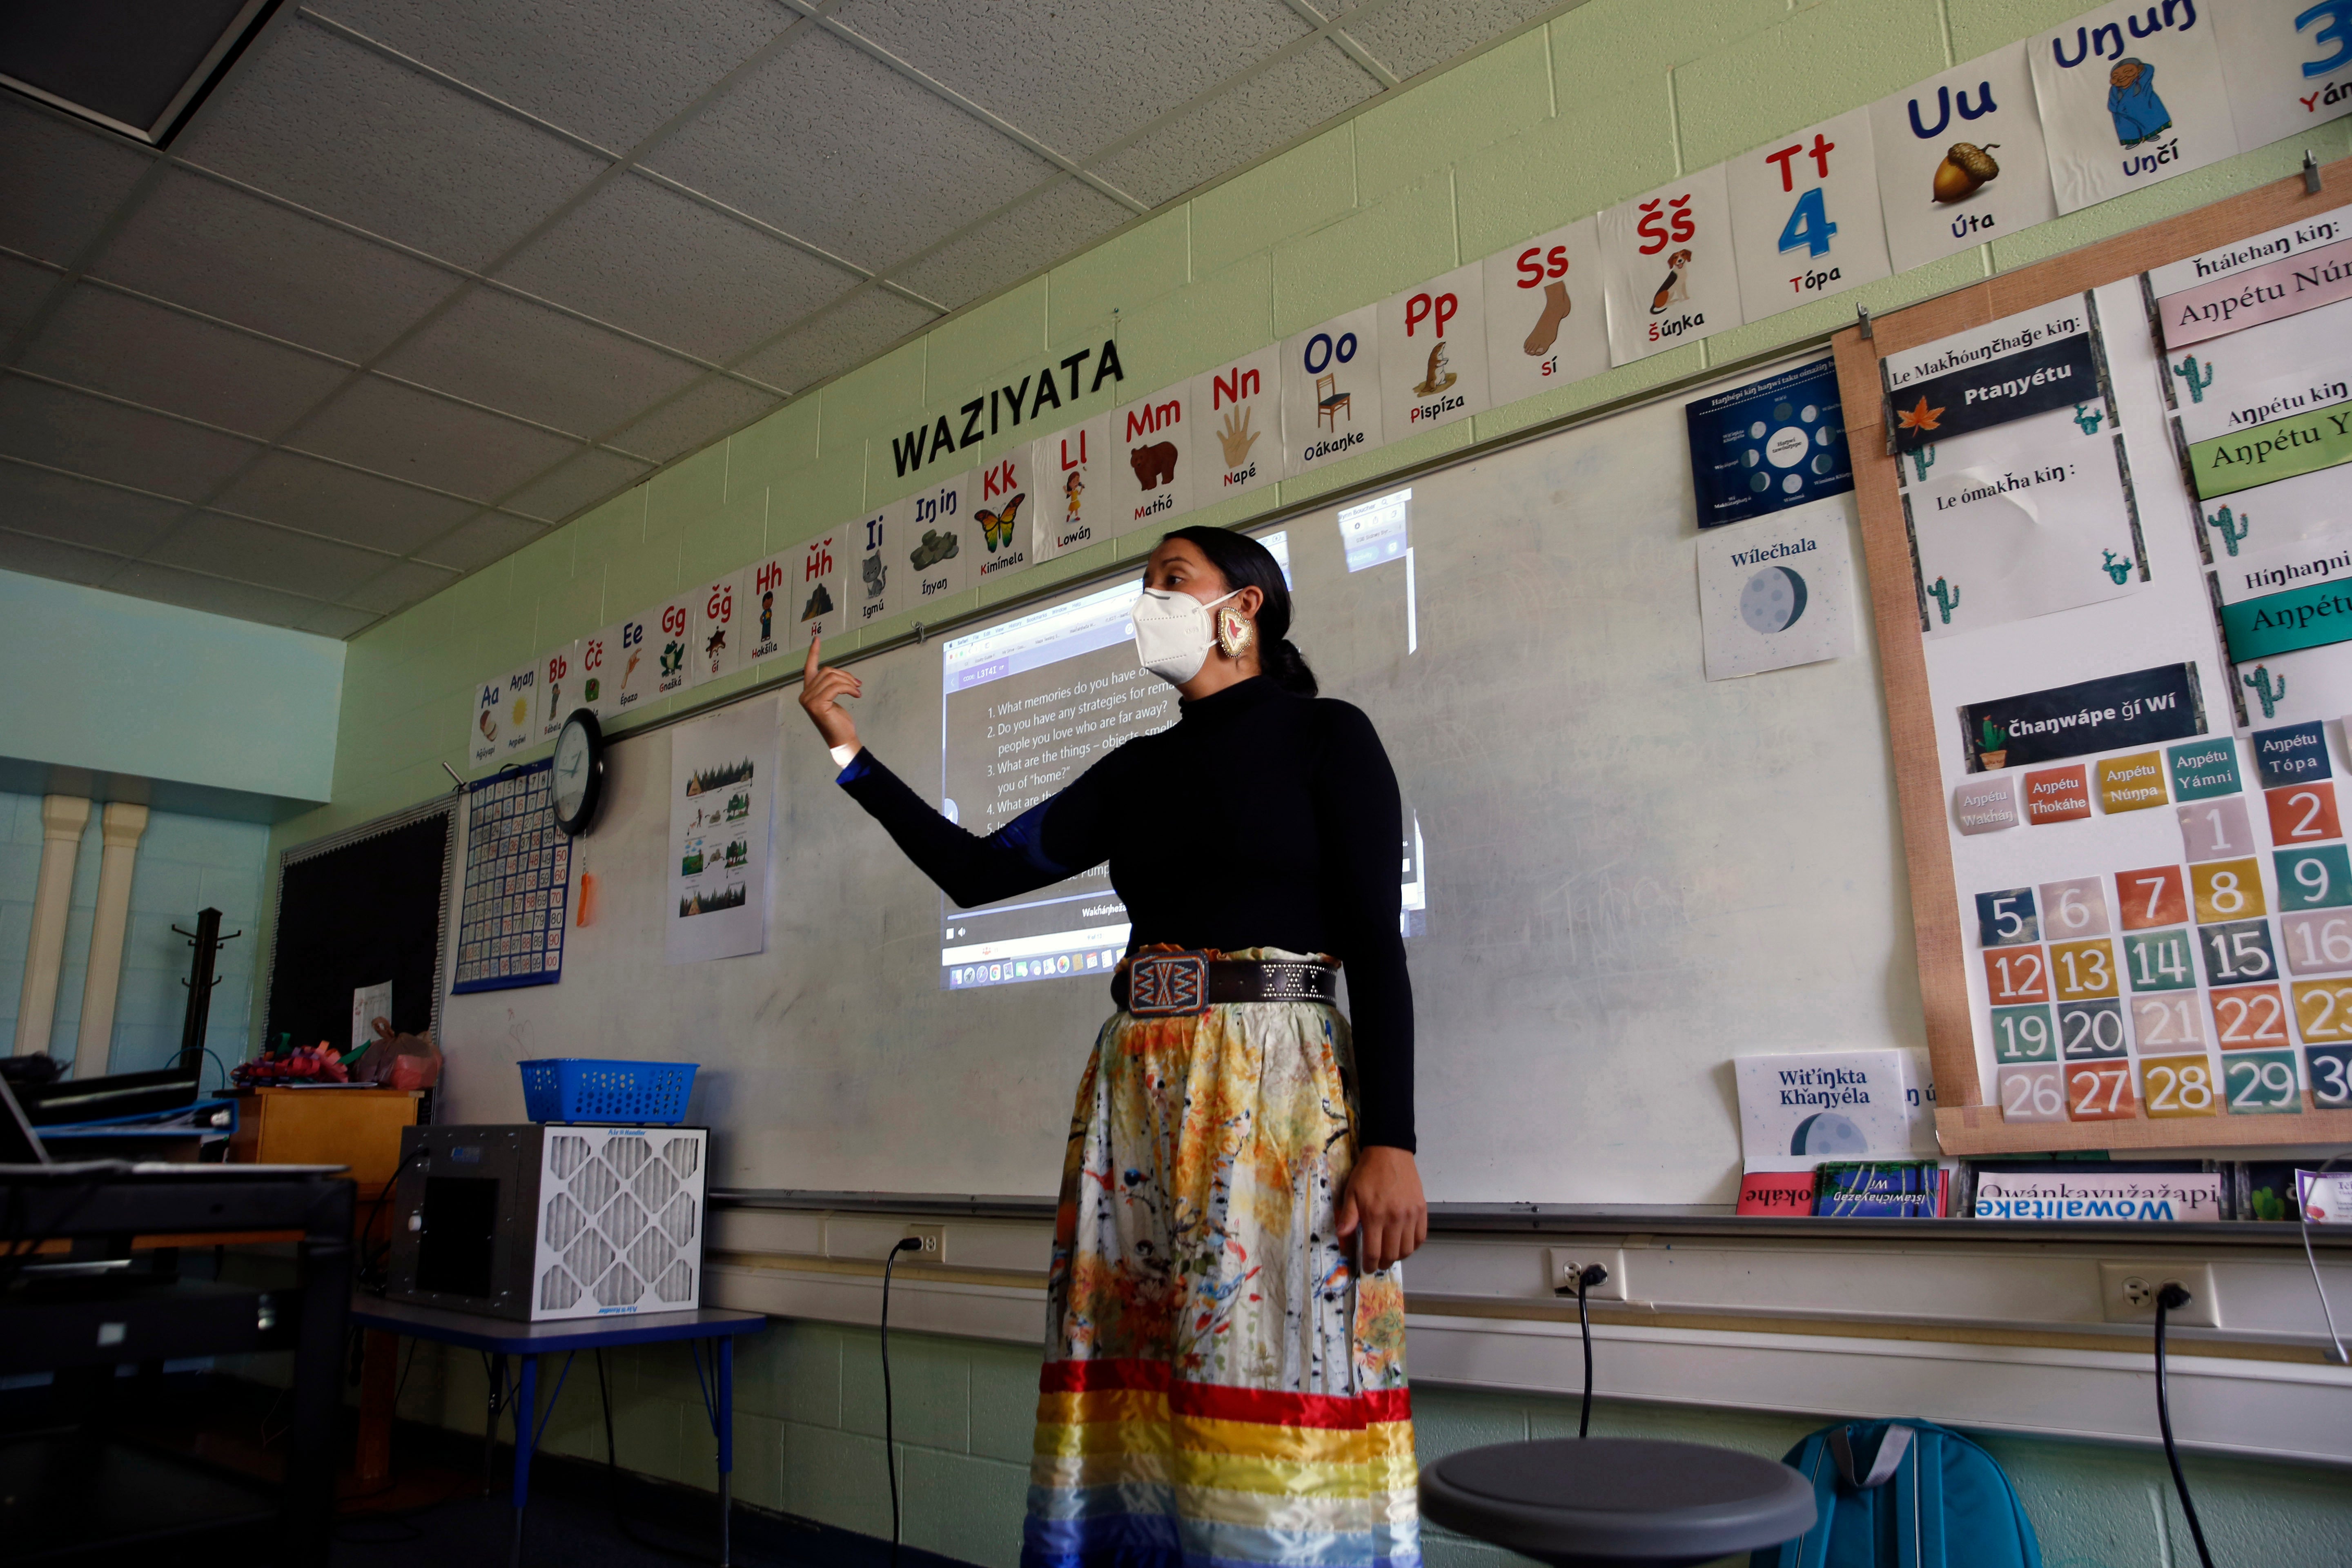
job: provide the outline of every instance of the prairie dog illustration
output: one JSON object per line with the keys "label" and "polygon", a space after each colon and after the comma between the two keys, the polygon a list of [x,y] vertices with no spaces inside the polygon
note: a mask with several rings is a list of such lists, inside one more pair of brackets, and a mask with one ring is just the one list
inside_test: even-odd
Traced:
{"label": "prairie dog illustration", "polygon": [[1688,301],[1687,271],[1692,259],[1692,252],[1685,248],[1675,252],[1666,258],[1669,270],[1665,279],[1655,293],[1650,310],[1651,314],[1661,314],[1673,303]]}
{"label": "prairie dog illustration", "polygon": [[1429,355],[1424,381],[1413,388],[1416,396],[1432,396],[1450,387],[1457,379],[1456,375],[1446,368],[1445,342],[1442,339],[1433,344]]}

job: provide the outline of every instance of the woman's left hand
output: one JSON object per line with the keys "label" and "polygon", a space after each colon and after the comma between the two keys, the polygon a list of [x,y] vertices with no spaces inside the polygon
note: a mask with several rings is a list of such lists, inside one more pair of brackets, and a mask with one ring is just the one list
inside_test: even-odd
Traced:
{"label": "woman's left hand", "polygon": [[1427,1237],[1427,1206],[1412,1153],[1390,1145],[1363,1148],[1349,1178],[1339,1211],[1338,1234],[1343,1241],[1360,1233],[1358,1253],[1359,1268],[1370,1273],[1384,1269],[1410,1256]]}

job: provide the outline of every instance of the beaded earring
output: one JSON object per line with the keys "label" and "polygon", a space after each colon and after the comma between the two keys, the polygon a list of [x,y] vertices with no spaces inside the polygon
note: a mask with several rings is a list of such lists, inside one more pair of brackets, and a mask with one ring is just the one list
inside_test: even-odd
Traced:
{"label": "beaded earring", "polygon": [[1255,624],[1235,609],[1224,608],[1218,613],[1215,630],[1217,646],[1227,658],[1239,658],[1251,647],[1255,639]]}

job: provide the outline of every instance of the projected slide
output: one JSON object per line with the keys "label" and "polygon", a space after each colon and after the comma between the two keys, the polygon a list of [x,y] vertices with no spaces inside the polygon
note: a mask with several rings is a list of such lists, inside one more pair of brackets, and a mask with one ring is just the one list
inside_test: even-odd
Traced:
{"label": "projected slide", "polygon": [[[992,834],[1066,785],[1114,746],[1175,723],[1179,710],[1175,689],[1139,668],[1129,613],[1138,595],[1137,583],[1128,579],[943,644],[943,810],[975,834]],[[1093,974],[1099,980],[1115,966],[1129,941],[1129,915],[1101,865],[1051,887],[999,903],[961,910],[941,898],[941,986],[959,989]],[[1402,847],[1409,931],[1419,929],[1422,881],[1419,826],[1408,815],[1408,838]],[[1286,534],[1276,531],[1261,539],[1290,576]]]}

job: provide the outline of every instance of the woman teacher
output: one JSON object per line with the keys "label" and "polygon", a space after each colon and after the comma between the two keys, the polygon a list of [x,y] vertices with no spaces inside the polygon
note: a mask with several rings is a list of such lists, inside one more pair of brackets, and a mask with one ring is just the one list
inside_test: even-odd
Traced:
{"label": "woman teacher", "polygon": [[[1400,926],[1402,812],[1394,773],[1370,721],[1356,707],[1325,698],[1287,634],[1290,596],[1276,562],[1256,540],[1215,528],[1171,531],[1150,554],[1133,618],[1139,659],[1182,695],[1176,724],[1118,746],[1067,787],[984,839],[946,821],[861,746],[841,700],[862,694],[857,677],[808,658],[801,701],[842,767],[839,782],[956,904],[970,907],[1048,885],[1105,861],[1131,921],[1131,941],[1077,1096],[1059,1196],[1024,1568],[1250,1562],[1413,1568],[1420,1555],[1399,1262],[1426,1238],[1426,1209],[1413,1158],[1412,1004]],[[1355,1027],[1335,1007],[1338,963],[1348,965]]]}

